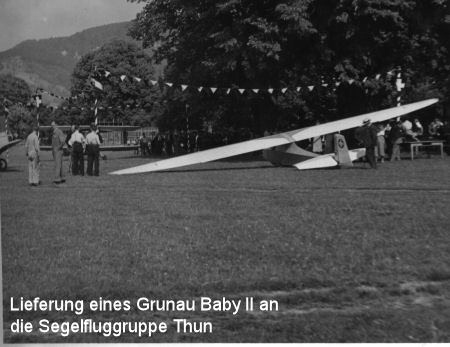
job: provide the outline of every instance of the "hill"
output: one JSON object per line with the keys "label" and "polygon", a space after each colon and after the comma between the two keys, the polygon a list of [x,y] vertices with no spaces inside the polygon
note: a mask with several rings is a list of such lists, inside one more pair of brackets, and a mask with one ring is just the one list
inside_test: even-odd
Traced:
{"label": "hill", "polygon": [[61,37],[37,40],[27,40],[10,49],[0,53],[0,74],[5,74],[9,73],[26,81],[33,90],[38,87],[43,88],[58,95],[69,96],[71,74],[76,64],[82,55],[98,48],[107,42],[113,39],[121,39],[133,41],[127,34],[128,28],[131,22],[121,22],[88,29],[67,37]]}

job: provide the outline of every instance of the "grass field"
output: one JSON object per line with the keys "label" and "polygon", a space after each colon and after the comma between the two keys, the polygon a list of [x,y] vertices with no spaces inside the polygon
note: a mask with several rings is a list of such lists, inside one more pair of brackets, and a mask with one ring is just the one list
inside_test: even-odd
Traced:
{"label": "grass field", "polygon": [[[66,185],[51,185],[53,164],[50,153],[43,153],[41,175],[43,183],[40,187],[28,187],[26,160],[21,147],[16,147],[10,151],[10,170],[0,174],[4,316],[5,337],[7,341],[68,342],[152,341],[235,342],[450,342],[450,160],[436,157],[381,164],[378,170],[368,170],[358,163],[354,169],[299,171],[293,168],[275,168],[258,158],[210,163],[171,172],[128,176],[108,176],[107,172],[145,163],[148,159],[127,157],[127,153],[110,154],[107,161],[101,161],[101,177],[67,177]],[[63,339],[58,335],[12,335],[9,324],[17,318],[38,319],[43,315],[9,313],[9,301],[11,297],[70,298],[94,299],[99,297],[134,300],[141,296],[162,299],[212,297],[276,299],[280,305],[278,312],[246,312],[234,316],[224,313],[162,313],[129,312],[89,314],[90,318],[101,320],[166,320],[185,316],[195,320],[210,319],[215,327],[212,334],[178,334],[173,331],[138,341],[133,335],[107,339],[98,335],[71,336]],[[75,318],[59,313],[45,313],[48,319],[60,321]]]}

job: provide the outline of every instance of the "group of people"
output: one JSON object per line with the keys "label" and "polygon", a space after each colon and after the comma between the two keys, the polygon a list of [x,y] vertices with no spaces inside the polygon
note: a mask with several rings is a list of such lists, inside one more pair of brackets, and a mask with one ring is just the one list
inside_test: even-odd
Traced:
{"label": "group of people", "polygon": [[[355,137],[358,143],[366,149],[366,158],[369,164],[373,168],[377,168],[377,162],[384,162],[386,158],[390,155],[390,161],[400,160],[400,146],[405,140],[416,141],[420,141],[425,134],[424,128],[417,117],[412,122],[406,118],[403,120],[397,119],[385,124],[382,123],[374,124],[368,119],[364,120],[362,126],[356,129],[355,133]],[[326,153],[330,153],[334,151],[333,144],[333,134],[322,136],[318,136],[310,139],[310,147],[313,152],[319,154]],[[428,135],[432,138],[440,138],[446,140],[445,134],[450,133],[448,123],[443,123],[437,117],[428,125]],[[320,122],[315,123],[320,125]]]}
{"label": "group of people", "polygon": [[88,176],[99,176],[99,162],[101,138],[98,132],[95,124],[90,124],[90,131],[85,137],[79,130],[79,126],[75,125],[71,126],[71,132],[67,136],[65,142],[71,151],[71,171],[73,176],[79,175],[84,176],[85,172],[84,161],[84,154],[87,153],[87,167],[86,172]]}
{"label": "group of people", "polygon": [[[364,120],[363,126],[357,129],[355,133],[356,139],[366,148],[366,158],[372,168],[377,168],[377,161],[384,162],[387,154],[390,153],[390,161],[401,160],[400,155],[400,146],[405,140],[420,141],[420,137],[424,135],[424,128],[416,117],[412,123],[409,119],[402,120],[398,119],[389,123],[385,124],[380,123],[375,125],[368,119]],[[435,137],[439,134],[439,130],[444,124],[437,118],[428,126],[428,132],[431,137]]]}
{"label": "group of people", "polygon": [[[53,130],[51,143],[54,162],[54,175],[53,184],[60,184],[65,182],[65,175],[63,167],[63,157],[65,144],[71,151],[71,163],[70,167],[72,175],[80,175],[84,176],[84,153],[86,153],[88,158],[86,171],[88,176],[99,176],[99,160],[101,139],[99,135],[95,124],[91,124],[90,131],[85,137],[79,130],[79,126],[75,125],[71,127],[71,132],[66,136],[54,121],[51,125]],[[40,148],[38,135],[39,131],[38,126],[34,126],[26,141],[25,146],[29,169],[29,184],[32,186],[37,186],[41,183],[39,179],[40,169]]]}
{"label": "group of people", "polygon": [[141,156],[145,156],[154,155],[158,156],[165,155],[169,156],[198,151],[200,149],[199,136],[198,132],[194,132],[187,134],[184,131],[179,134],[170,132],[166,134],[157,133],[154,137],[150,138],[143,133],[138,139],[139,149]]}

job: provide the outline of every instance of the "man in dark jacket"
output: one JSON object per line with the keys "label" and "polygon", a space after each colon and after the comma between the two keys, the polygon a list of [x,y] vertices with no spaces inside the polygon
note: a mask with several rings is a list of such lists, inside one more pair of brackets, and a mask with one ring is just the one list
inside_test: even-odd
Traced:
{"label": "man in dark jacket", "polygon": [[363,126],[357,129],[355,135],[356,139],[365,147],[366,151],[366,158],[372,168],[376,169],[377,167],[376,159],[375,154],[375,149],[377,145],[377,133],[378,131],[376,127],[371,123],[370,119],[365,119],[363,122]]}
{"label": "man in dark jacket", "polygon": [[63,149],[65,142],[65,136],[62,131],[58,128],[57,123],[53,121],[51,125],[53,129],[52,142],[52,152],[55,164],[55,173],[54,182],[55,184],[64,183],[65,180],[62,163],[63,161]]}
{"label": "man in dark jacket", "polygon": [[399,160],[401,160],[400,155],[400,145],[403,141],[404,137],[404,131],[401,125],[401,121],[399,120],[393,125],[391,130],[389,134],[389,140],[391,144],[392,147],[391,152],[391,157],[390,161]]}

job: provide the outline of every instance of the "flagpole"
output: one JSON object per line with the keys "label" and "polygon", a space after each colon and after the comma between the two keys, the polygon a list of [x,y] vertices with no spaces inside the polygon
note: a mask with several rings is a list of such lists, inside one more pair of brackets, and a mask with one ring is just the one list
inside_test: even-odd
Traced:
{"label": "flagpole", "polygon": [[[37,111],[36,116],[37,127],[39,128],[39,108],[42,101],[41,97],[38,93],[40,89],[41,88],[37,88],[35,92],[35,97],[36,107]],[[37,133],[38,139],[39,137],[39,130]]]}
{"label": "flagpole", "polygon": [[[5,122],[5,131],[7,139],[8,143],[9,142],[8,129],[8,125],[9,111],[6,106],[7,105],[4,105],[5,113],[6,113]],[[9,153],[9,149],[7,149],[6,154],[6,161],[8,162]]]}
{"label": "flagpole", "polygon": [[190,152],[190,147],[189,130],[189,104],[186,103],[185,107],[186,113],[186,128],[187,134],[186,132],[187,140],[187,152]]}
{"label": "flagpole", "polygon": [[397,97],[397,107],[401,106],[402,98],[402,91],[405,87],[405,83],[403,83],[402,78],[402,74],[401,67],[398,67],[397,79],[396,80]]}

